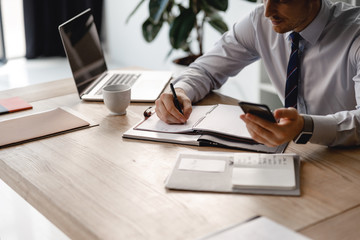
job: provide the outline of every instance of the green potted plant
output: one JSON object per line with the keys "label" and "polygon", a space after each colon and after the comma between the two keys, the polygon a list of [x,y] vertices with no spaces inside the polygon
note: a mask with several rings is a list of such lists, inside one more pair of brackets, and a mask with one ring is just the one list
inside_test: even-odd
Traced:
{"label": "green potted plant", "polygon": [[[168,53],[168,57],[174,49],[182,49],[187,55],[186,57],[174,60],[175,63],[182,65],[188,65],[194,61],[195,59],[203,54],[204,25],[207,23],[222,34],[228,30],[227,24],[223,20],[219,12],[225,12],[228,7],[228,0],[149,0],[149,16],[142,25],[142,31],[144,39],[148,42],[152,42],[156,37],[164,24],[169,24],[169,38],[172,50]],[[132,17],[140,6],[148,0],[141,0],[130,14],[127,21]],[[194,45],[190,44],[195,40],[197,43],[197,51],[193,50]],[[256,2],[256,0],[246,0],[252,2]]]}

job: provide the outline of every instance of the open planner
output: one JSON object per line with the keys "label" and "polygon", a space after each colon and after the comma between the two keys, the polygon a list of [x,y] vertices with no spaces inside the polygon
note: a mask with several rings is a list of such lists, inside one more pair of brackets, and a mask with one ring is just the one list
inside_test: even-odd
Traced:
{"label": "open planner", "polygon": [[180,190],[219,192],[226,192],[256,194],[285,195],[294,196],[300,196],[300,159],[298,155],[294,154],[272,154],[250,153],[234,153],[212,152],[185,152],[179,154],[173,169],[167,179],[165,184],[166,188]]}
{"label": "open planner", "polygon": [[168,124],[160,120],[155,113],[146,118],[123,134],[123,137],[128,138],[176,143],[201,146],[213,146],[234,148],[269,153],[279,153],[285,150],[287,144],[276,147],[268,147],[253,140],[248,132],[245,124],[239,117],[243,112],[239,106],[219,104],[217,105],[193,106],[193,110],[191,116],[185,124]]}

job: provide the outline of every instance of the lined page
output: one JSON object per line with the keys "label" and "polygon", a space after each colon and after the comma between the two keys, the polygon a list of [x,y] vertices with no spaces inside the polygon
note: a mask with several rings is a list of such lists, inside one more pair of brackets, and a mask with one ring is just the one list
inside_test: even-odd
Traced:
{"label": "lined page", "polygon": [[138,130],[142,130],[158,132],[177,133],[193,132],[193,127],[196,123],[202,119],[203,119],[207,112],[208,112],[215,106],[211,105],[207,105],[209,106],[193,106],[193,109],[189,119],[188,120],[185,124],[168,124],[159,119],[157,115],[155,114],[154,114],[146,120],[136,127],[133,129]]}

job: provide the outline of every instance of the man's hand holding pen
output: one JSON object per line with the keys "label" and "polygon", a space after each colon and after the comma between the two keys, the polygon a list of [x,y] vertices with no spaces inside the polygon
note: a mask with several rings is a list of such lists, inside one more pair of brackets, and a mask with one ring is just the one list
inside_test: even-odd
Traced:
{"label": "man's hand holding pen", "polygon": [[177,95],[174,87],[172,83],[170,83],[171,93],[172,91],[173,97],[173,101],[175,106],[182,115],[184,115],[183,111],[182,110],[181,106],[177,97]]}
{"label": "man's hand holding pen", "polygon": [[[171,92],[167,92],[162,94],[159,99],[157,99],[155,103],[156,107],[156,113],[159,118],[163,121],[169,124],[182,124],[186,122],[190,115],[192,111],[192,107],[190,99],[188,98],[183,90],[179,88],[174,88],[175,94]],[[176,98],[179,104],[178,107],[182,110],[183,114],[178,109],[175,104],[176,100]]]}

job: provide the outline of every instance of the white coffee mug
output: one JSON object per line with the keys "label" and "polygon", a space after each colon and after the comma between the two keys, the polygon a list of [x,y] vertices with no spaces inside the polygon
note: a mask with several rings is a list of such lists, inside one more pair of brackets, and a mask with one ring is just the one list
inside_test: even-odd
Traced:
{"label": "white coffee mug", "polygon": [[105,105],[110,111],[113,114],[118,115],[122,115],[126,114],[126,110],[130,103],[131,97],[131,88],[129,85],[121,84],[117,84],[113,85],[109,85],[104,87],[102,91]]}

